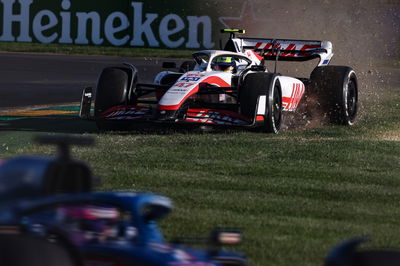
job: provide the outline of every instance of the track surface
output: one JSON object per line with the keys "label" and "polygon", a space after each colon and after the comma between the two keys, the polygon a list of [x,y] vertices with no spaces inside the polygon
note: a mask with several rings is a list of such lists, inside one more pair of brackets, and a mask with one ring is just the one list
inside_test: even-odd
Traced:
{"label": "track surface", "polygon": [[[40,105],[55,105],[63,103],[80,102],[82,88],[89,86],[95,87],[98,76],[104,67],[127,62],[134,64],[139,70],[139,82],[151,82],[155,76],[161,69],[162,62],[168,60],[149,58],[134,58],[102,56],[80,56],[45,54],[0,53],[0,110],[4,110],[21,107]],[[355,67],[360,83],[360,97],[363,102],[366,98],[370,101],[379,100],[385,97],[387,87],[400,87],[400,69],[357,66]],[[280,71],[284,74],[291,74],[284,71],[294,67],[280,63]]]}
{"label": "track surface", "polygon": [[[40,132],[47,132],[69,134],[74,133],[78,134],[98,131],[94,123],[79,119],[77,115],[78,108],[77,104],[69,104],[80,101],[82,88],[89,86],[95,86],[100,71],[107,66],[127,62],[134,64],[139,69],[139,82],[151,82],[156,74],[161,70],[161,63],[166,60],[160,59],[129,58],[98,56],[75,56],[13,53],[0,53],[0,156],[14,152],[20,147],[29,142],[33,134]],[[356,69],[360,83],[360,91],[361,103],[379,105],[382,100],[391,97],[393,89],[388,92],[388,88],[400,88],[400,68],[372,68],[358,67]],[[279,69],[287,69],[281,63]]]}
{"label": "track surface", "polygon": [[0,53],[0,109],[6,109],[18,107],[76,102],[80,101],[82,88],[89,86],[95,86],[99,73],[105,66],[114,65],[124,62],[128,62],[133,64],[139,69],[139,82],[150,82],[160,70],[162,61],[157,59],[130,58],[97,56],[82,56],[60,55],[6,53]]}

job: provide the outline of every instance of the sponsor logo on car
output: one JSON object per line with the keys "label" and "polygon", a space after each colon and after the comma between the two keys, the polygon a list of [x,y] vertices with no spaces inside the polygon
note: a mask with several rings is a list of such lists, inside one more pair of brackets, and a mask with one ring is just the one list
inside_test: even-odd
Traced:
{"label": "sponsor logo on car", "polygon": [[234,116],[230,114],[225,114],[221,112],[208,110],[202,111],[195,111],[189,110],[188,112],[189,116],[184,121],[193,122],[206,123],[210,124],[221,125],[248,125],[249,121]]}
{"label": "sponsor logo on car", "polygon": [[129,120],[143,118],[147,115],[149,115],[150,109],[151,108],[145,107],[141,107],[139,106],[127,108],[122,106],[123,107],[117,107],[115,108],[103,115],[103,117],[107,119],[118,120],[125,120],[125,119]]}
{"label": "sponsor logo on car", "polygon": [[199,81],[201,78],[201,77],[185,76],[184,77],[180,79],[180,81],[195,82]]}

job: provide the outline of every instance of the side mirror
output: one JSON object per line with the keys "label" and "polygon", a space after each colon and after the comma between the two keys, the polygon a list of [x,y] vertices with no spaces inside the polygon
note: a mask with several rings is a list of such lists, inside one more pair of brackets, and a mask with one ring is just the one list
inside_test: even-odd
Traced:
{"label": "side mirror", "polygon": [[163,62],[162,64],[162,68],[170,69],[173,68],[177,68],[176,63],[174,62]]}
{"label": "side mirror", "polygon": [[262,65],[252,65],[250,69],[252,70],[250,71],[264,72],[266,69],[266,67]]}

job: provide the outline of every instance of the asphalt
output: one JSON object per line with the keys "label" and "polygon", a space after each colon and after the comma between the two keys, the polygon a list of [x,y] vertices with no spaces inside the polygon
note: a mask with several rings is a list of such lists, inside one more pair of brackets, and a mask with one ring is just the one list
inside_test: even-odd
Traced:
{"label": "asphalt", "polygon": [[[82,89],[89,86],[95,87],[99,75],[102,69],[107,66],[120,64],[126,62],[133,64],[138,68],[139,82],[152,82],[156,74],[162,70],[161,64],[166,59],[99,56],[89,56],[42,54],[0,53],[0,109],[5,110],[13,108],[41,105],[55,105],[80,101]],[[364,65],[355,67],[360,83],[360,97],[362,101],[378,101],[390,96],[386,88],[400,88],[400,68],[368,67]],[[293,72],[293,66],[280,62],[279,70],[283,75],[292,74],[285,72]],[[314,65],[305,72],[310,73]],[[296,67],[294,73],[299,74]]]}
{"label": "asphalt", "polygon": [[132,58],[101,56],[81,56],[42,54],[0,53],[0,108],[4,109],[40,105],[48,105],[75,102],[79,102],[80,100],[82,89],[89,86],[95,87],[98,76],[103,68],[107,66],[120,64],[126,62],[133,64],[138,68],[140,82],[151,82],[155,76],[161,69],[162,59]]}

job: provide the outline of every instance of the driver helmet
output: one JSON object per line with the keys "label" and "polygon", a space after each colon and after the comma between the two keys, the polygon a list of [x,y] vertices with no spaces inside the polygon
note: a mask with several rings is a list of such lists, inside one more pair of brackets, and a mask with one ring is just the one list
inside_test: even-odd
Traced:
{"label": "driver helmet", "polygon": [[235,65],[235,61],[233,57],[220,56],[215,59],[212,65],[212,69],[214,70],[228,72],[232,72],[236,64]]}

